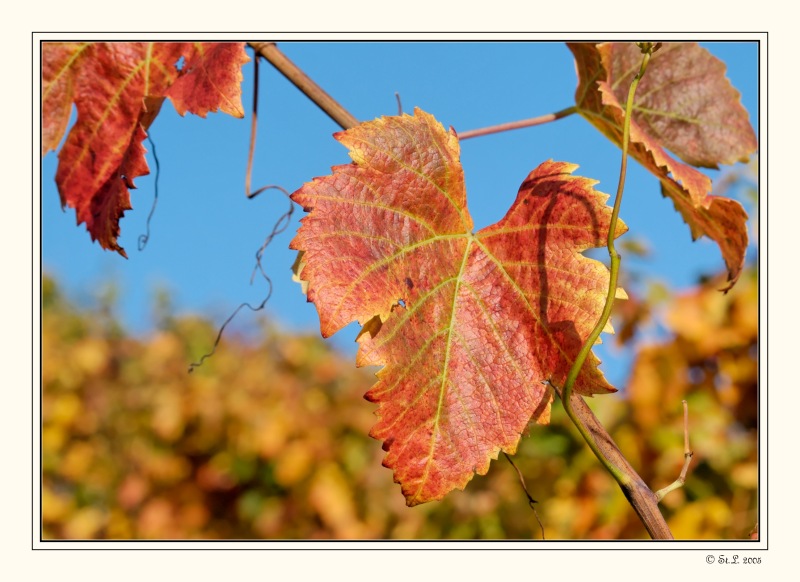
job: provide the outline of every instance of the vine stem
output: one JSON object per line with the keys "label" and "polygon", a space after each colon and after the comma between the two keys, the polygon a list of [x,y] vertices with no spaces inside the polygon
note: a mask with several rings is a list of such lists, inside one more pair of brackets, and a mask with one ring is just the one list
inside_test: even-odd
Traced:
{"label": "vine stem", "polygon": [[512,130],[540,125],[560,119],[576,113],[578,110],[576,106],[571,106],[556,112],[528,119],[505,123],[492,126],[459,132],[458,135],[460,141],[466,139],[508,131]]}
{"label": "vine stem", "polygon": [[343,129],[349,129],[359,124],[358,120],[310,78],[278,49],[274,42],[251,42],[247,44],[269,62],[309,98],[316,104],[333,120]]}
{"label": "vine stem", "polygon": [[685,482],[688,470],[693,456],[693,452],[690,447],[689,440],[688,415],[688,404],[686,400],[683,400],[684,428],[684,463],[678,479],[668,486],[656,492],[656,496],[659,502],[670,492],[683,486]]}
{"label": "vine stem", "polygon": [[[581,420],[582,426],[586,427],[603,456],[608,459],[621,471],[630,476],[630,483],[622,488],[624,495],[640,519],[651,538],[656,539],[673,539],[672,534],[658,506],[658,500],[655,493],[651,490],[630,464],[606,430],[580,395],[572,392],[571,399],[571,406],[576,416]],[[555,386],[560,396],[563,401],[563,391]]]}
{"label": "vine stem", "polygon": [[632,81],[628,92],[623,129],[622,157],[619,180],[607,238],[607,246],[611,263],[608,290],[604,307],[600,318],[594,328],[585,341],[567,376],[561,394],[564,407],[567,414],[595,455],[619,484],[623,491],[627,491],[631,488],[633,480],[629,472],[620,468],[604,455],[591,433],[575,413],[572,395],[574,384],[592,348],[608,322],[616,295],[621,258],[615,247],[614,243],[626,176],[630,130],[630,122],[636,89],[645,72],[652,53],[643,49],[644,54],[639,71]]}

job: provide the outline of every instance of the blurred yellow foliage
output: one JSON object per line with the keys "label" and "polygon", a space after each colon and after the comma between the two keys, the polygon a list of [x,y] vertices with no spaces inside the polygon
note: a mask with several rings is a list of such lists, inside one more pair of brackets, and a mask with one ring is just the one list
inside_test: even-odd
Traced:
{"label": "blurred yellow foliage", "polygon": [[[161,328],[143,340],[126,336],[108,315],[70,305],[49,277],[43,281],[42,492],[43,537],[47,539],[331,539],[540,539],[540,529],[512,467],[501,457],[487,473],[441,501],[408,509],[390,471],[382,467],[381,444],[367,437],[375,408],[361,397],[374,381],[372,371],[360,370],[315,337],[292,336],[265,326],[262,340],[249,343],[227,334],[215,355],[190,375],[186,366],[213,342],[217,330],[206,321],[167,319]],[[591,399],[594,410],[654,491],[676,479],[683,461],[681,399],[690,401],[692,445],[696,454],[685,488],[666,496],[662,507],[677,538],[747,538],[756,521],[757,318],[755,277],[745,275],[729,295],[718,294],[712,285],[673,301],[667,320],[677,334],[673,340],[643,348],[633,368],[630,384],[621,394]],[[524,475],[549,539],[646,538],[646,533],[623,496],[556,406],[551,426],[532,426],[513,459]]]}

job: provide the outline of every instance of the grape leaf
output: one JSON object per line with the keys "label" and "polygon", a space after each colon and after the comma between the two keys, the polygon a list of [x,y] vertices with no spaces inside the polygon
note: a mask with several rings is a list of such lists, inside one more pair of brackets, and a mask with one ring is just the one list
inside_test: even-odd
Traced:
{"label": "grape leaf", "polygon": [[[333,167],[331,175],[314,179],[291,195],[308,213],[290,247],[301,252],[295,268],[319,314],[322,334],[326,338],[354,320],[362,324],[356,365],[383,365],[366,399],[379,404],[371,436],[384,441],[384,465],[392,469],[410,506],[444,497],[453,488],[464,488],[475,472],[484,475],[501,450],[512,454],[530,421],[548,422],[552,394],[542,380],[562,383],[582,343],[600,317],[610,276],[605,266],[580,254],[585,249],[604,245],[612,210],[605,205],[608,196],[592,189],[595,181],[572,175],[577,165],[549,160],[530,173],[521,186],[516,200],[503,220],[474,234],[468,211],[457,135],[447,131],[430,115],[418,109],[413,116],[385,117],[334,135],[349,150],[354,163]],[[576,391],[585,395],[614,392],[598,368],[599,360],[592,354],[576,383]],[[620,222],[616,236],[627,230]]]}
{"label": "grape leaf", "polygon": [[74,97],[74,65],[81,57],[83,52],[90,43],[45,43],[43,47],[42,70],[42,156],[56,149],[66,129],[69,120],[71,107]]}
{"label": "grape leaf", "polygon": [[[661,181],[663,195],[670,198],[690,228],[693,239],[706,235],[718,244],[728,271],[726,291],[734,285],[742,270],[747,244],[746,213],[739,202],[710,194],[712,180],[691,166],[717,168],[719,163],[745,162],[758,145],[746,111],[739,102],[739,95],[726,78],[724,64],[695,43],[665,43],[654,55],[636,93],[631,124],[629,153]],[[633,43],[610,43],[602,44],[568,43],[576,61],[579,81],[576,96],[578,111],[614,143],[621,145],[624,108],[630,83],[639,68],[641,53]],[[686,163],[678,162],[666,152],[666,147]]]}
{"label": "grape leaf", "polygon": [[187,111],[204,118],[208,112],[222,111],[238,118],[245,117],[241,102],[241,89],[242,77],[241,66],[249,60],[241,43],[195,43],[178,78],[167,91],[178,113],[183,116]]}
{"label": "grape leaf", "polygon": [[[56,149],[67,128],[72,102],[76,105],[78,117],[60,152],[56,179],[62,206],[75,207],[78,224],[85,223],[93,240],[97,240],[103,248],[115,250],[126,257],[125,251],[117,244],[120,217],[131,207],[129,190],[135,188],[134,179],[149,172],[142,143],[165,98],[170,97],[181,116],[188,111],[203,116],[218,109],[237,117],[244,117],[241,102],[241,66],[249,60],[241,43],[45,43],[42,49],[42,155]],[[185,65],[179,70],[176,65],[182,57]]]}

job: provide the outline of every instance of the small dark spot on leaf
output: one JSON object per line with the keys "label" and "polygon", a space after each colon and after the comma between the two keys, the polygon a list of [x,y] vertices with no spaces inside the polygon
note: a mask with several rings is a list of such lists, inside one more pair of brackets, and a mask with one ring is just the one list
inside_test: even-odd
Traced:
{"label": "small dark spot on leaf", "polygon": [[405,279],[405,283],[406,285],[409,289],[413,289],[414,288],[414,284],[412,280],[410,278],[406,277]]}

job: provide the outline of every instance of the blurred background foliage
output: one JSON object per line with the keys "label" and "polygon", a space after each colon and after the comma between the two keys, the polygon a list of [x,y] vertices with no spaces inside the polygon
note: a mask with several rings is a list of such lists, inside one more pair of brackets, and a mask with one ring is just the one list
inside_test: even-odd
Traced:
{"label": "blurred background foliage", "polygon": [[[212,345],[218,328],[198,318],[174,318],[162,297],[158,329],[145,339],[128,336],[113,317],[113,293],[94,306],[78,307],[65,298],[54,279],[44,277],[42,295],[42,528],[46,539],[541,539],[541,530],[521,488],[516,471],[501,455],[485,477],[476,476],[463,491],[453,492],[442,502],[407,508],[389,470],[381,466],[381,444],[367,437],[375,408],[361,397],[374,381],[373,370],[360,370],[317,337],[290,335],[264,324],[258,341],[226,335],[215,355],[190,375],[187,366]],[[622,301],[614,322],[623,340],[642,336],[636,331],[658,319],[662,337],[639,342],[629,382],[618,394],[591,399],[592,408],[653,491],[677,479],[683,463],[682,399],[689,402],[691,445],[695,454],[685,487],[667,495],[661,507],[677,539],[748,539],[757,521],[758,462],[757,453],[757,277],[752,267],[728,295],[719,294],[720,281],[710,279],[688,294]],[[513,459],[525,477],[548,539],[645,539],[646,533],[614,481],[605,473],[556,403],[550,427],[532,426]]]}

